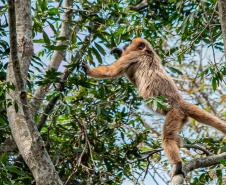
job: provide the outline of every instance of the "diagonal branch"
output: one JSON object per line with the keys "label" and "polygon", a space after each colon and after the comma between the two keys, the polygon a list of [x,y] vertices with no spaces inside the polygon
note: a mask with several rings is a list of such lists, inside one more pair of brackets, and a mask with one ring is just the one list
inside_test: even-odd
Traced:
{"label": "diagonal branch", "polygon": [[[43,127],[45,123],[47,118],[48,118],[48,114],[52,111],[59,98],[59,96],[56,96],[50,100],[44,109],[44,113],[42,115],[38,124],[38,128],[39,130]],[[74,63],[79,63],[81,60],[84,53],[90,44],[90,43],[93,39],[93,34],[89,34],[84,40],[84,43],[80,50],[76,53],[75,59]],[[64,90],[64,86],[65,82],[70,74],[72,73],[76,66],[75,64],[74,67],[70,68],[70,71],[67,67],[65,70],[62,77],[60,82],[62,82],[56,87],[56,91],[62,91]]]}
{"label": "diagonal branch", "polygon": [[193,160],[187,164],[185,165],[184,169],[186,173],[190,172],[191,171],[199,168],[208,167],[210,166],[219,164],[221,160],[226,160],[226,152],[223,152],[223,153],[216,155],[209,156],[205,158],[200,158]]}
{"label": "diagonal branch", "polygon": [[[57,41],[56,46],[59,46],[66,45],[68,40],[70,39],[70,30],[72,14],[73,0],[65,0],[65,6],[64,4],[65,10],[65,15],[64,13],[61,29],[61,33],[60,31],[59,37],[65,37],[65,39],[61,39]],[[36,113],[39,108],[39,107],[42,102],[43,97],[44,97],[47,92],[49,88],[50,84],[48,85],[42,86],[38,87],[38,88],[34,94],[34,97],[31,103],[33,108],[33,113]],[[66,50],[55,50],[54,52],[47,68],[47,71],[51,69],[53,69],[57,70],[62,62],[65,56],[66,52]]]}

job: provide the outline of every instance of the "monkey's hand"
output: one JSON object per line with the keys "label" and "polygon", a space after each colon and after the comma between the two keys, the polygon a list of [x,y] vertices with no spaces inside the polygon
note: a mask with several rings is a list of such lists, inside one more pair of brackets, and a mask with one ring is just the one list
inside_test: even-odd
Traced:
{"label": "monkey's hand", "polygon": [[84,71],[87,75],[90,73],[90,68],[86,63],[82,62],[82,67]]}
{"label": "monkey's hand", "polygon": [[184,177],[184,179],[186,175],[184,171],[183,172],[183,167],[182,162],[179,162],[175,164],[174,163],[172,172],[171,176],[174,177],[176,175],[182,174]]}
{"label": "monkey's hand", "polygon": [[116,47],[114,47],[112,48],[110,53],[112,54],[116,54],[118,56],[116,57],[121,57],[123,51],[120,49]]}

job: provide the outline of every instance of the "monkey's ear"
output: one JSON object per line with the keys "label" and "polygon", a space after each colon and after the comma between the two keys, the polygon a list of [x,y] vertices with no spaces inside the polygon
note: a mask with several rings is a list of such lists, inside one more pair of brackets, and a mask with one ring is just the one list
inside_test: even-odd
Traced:
{"label": "monkey's ear", "polygon": [[139,50],[143,50],[146,46],[145,43],[141,42],[140,44],[139,42],[138,48]]}

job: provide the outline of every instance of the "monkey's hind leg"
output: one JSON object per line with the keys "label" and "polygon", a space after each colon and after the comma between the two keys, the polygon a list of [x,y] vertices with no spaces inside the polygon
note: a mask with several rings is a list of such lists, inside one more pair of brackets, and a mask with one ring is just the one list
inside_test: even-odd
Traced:
{"label": "monkey's hind leg", "polygon": [[164,151],[169,160],[172,165],[173,163],[173,169],[172,176],[174,176],[178,174],[183,174],[185,177],[185,175],[182,168],[182,162],[179,153],[179,148],[181,145],[181,140],[179,136],[178,137],[178,132],[179,132],[186,121],[187,119],[186,115],[180,110],[175,108],[171,110],[167,113],[165,123],[163,129],[163,145]]}

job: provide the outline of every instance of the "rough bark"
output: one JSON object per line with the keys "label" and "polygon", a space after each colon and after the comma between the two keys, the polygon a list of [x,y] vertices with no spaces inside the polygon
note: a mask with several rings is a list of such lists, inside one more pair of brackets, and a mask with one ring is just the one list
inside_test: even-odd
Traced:
{"label": "rough bark", "polygon": [[[18,16],[16,16],[16,29],[17,31],[18,57],[25,62],[21,63],[21,73],[23,74],[27,74],[30,64],[33,53],[32,33],[32,20],[30,15],[28,14],[31,13],[25,10],[24,12],[24,8],[29,5],[30,2],[28,1],[15,0],[16,15],[20,15]],[[24,2],[24,6],[19,5],[23,2]]]}
{"label": "rough bark", "polygon": [[226,58],[226,1],[224,0],[219,0],[218,2],[218,6],[219,10],[220,18],[222,33],[224,44],[224,50],[225,60]]}
{"label": "rough bark", "polygon": [[26,163],[30,169],[33,175],[37,185],[61,185],[62,183],[48,154],[46,150],[42,139],[31,117],[30,110],[27,101],[26,86],[26,82],[27,74],[29,67],[33,51],[32,39],[31,30],[31,2],[28,0],[9,0],[9,12],[10,44],[10,59],[7,70],[7,81],[15,85],[16,89],[11,91],[7,93],[7,99],[11,100],[13,104],[17,104],[18,109],[14,106],[9,106],[7,109],[7,113],[8,119],[12,134],[21,155]]}
{"label": "rough bark", "polygon": [[[65,37],[65,39],[57,41],[56,46],[60,46],[68,44],[67,42],[70,38],[70,29],[71,25],[70,24],[72,16],[72,12],[73,0],[65,0],[64,6],[65,12],[64,17],[63,15],[63,20],[61,28],[61,33],[60,31],[59,37]],[[32,101],[33,110],[34,114],[38,110],[43,99],[48,90],[50,85],[46,85],[44,86],[40,86],[36,91],[34,95],[34,97]],[[66,50],[55,50],[52,56],[51,60],[48,65],[47,70],[53,69],[57,70],[64,59],[65,58]]]}
{"label": "rough bark", "polygon": [[[213,165],[219,164],[220,160],[226,159],[226,152],[216,155],[209,156],[205,158],[201,158],[195,159],[190,162],[183,167],[185,174],[186,174],[195,169],[207,167],[209,167]],[[183,185],[184,181],[184,177],[181,175],[176,175],[178,176],[174,176],[172,180],[172,185]]]}

